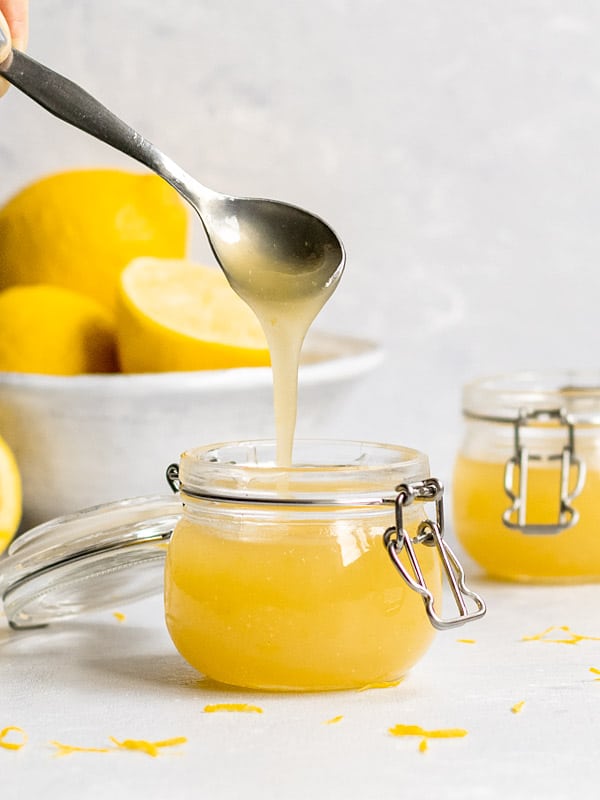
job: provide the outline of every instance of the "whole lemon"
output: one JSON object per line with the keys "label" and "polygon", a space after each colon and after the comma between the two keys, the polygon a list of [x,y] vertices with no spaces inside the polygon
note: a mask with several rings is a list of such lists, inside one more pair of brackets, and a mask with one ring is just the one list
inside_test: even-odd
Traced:
{"label": "whole lemon", "polygon": [[22,489],[20,473],[12,451],[4,440],[0,436],[0,553],[7,547],[17,530],[21,519],[22,509]]}
{"label": "whole lemon", "polygon": [[115,325],[111,312],[94,300],[71,290],[45,284],[27,286],[15,286],[0,292],[0,371],[68,375],[112,372],[117,370]]}
{"label": "whole lemon", "polygon": [[123,372],[144,372],[215,369],[269,365],[270,361],[265,335],[255,315],[231,288],[221,270],[183,260],[140,258],[133,261],[122,273],[117,314],[117,336],[120,365]]}
{"label": "whole lemon", "polygon": [[173,188],[156,175],[132,173],[114,169],[67,170],[42,178],[21,190],[0,209],[0,289],[17,284],[47,283],[81,292],[114,310],[118,279],[122,268],[137,256],[183,257],[186,247],[188,214],[182,200]]}

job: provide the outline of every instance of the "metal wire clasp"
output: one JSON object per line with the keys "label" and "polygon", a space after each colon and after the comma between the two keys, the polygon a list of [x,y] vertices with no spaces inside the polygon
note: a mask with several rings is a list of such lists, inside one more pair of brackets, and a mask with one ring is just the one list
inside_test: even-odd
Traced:
{"label": "metal wire clasp", "polygon": [[167,468],[165,474],[166,479],[172,491],[176,494],[180,492],[181,488],[181,483],[179,477],[179,467],[177,463],[171,463]]}
{"label": "metal wire clasp", "polygon": [[[396,487],[395,510],[396,525],[387,529],[383,536],[384,545],[393,563],[409,587],[421,595],[431,624],[438,630],[444,630],[464,624],[468,621],[482,617],[487,610],[482,598],[466,586],[463,568],[447,543],[443,539],[444,520],[443,499],[443,486],[436,478],[430,478],[423,481],[410,484],[402,484]],[[414,547],[415,543],[436,547],[459,613],[457,617],[444,619],[436,613],[434,596],[427,586]],[[412,504],[415,500],[435,503],[436,520],[426,519],[420,523],[415,537],[411,540],[403,525],[403,507]],[[400,552],[405,548],[413,574],[411,575],[400,559]],[[474,603],[476,609],[469,611],[464,598],[470,598]]]}
{"label": "metal wire clasp", "polygon": [[[563,408],[554,410],[536,410],[529,412],[522,411],[514,423],[514,455],[506,462],[504,476],[504,490],[511,502],[510,506],[503,514],[502,519],[504,526],[529,534],[554,534],[573,526],[578,522],[579,512],[570,504],[581,492],[586,480],[586,465],[575,453],[574,425]],[[557,522],[548,524],[531,523],[527,521],[529,461],[560,461],[560,483]],[[554,422],[567,428],[567,442],[561,452],[545,456],[530,453],[521,440],[521,429],[530,422]],[[515,492],[514,482],[515,470],[518,470],[518,486]],[[575,481],[571,481],[571,467],[576,469]],[[573,489],[569,487],[574,483]]]}

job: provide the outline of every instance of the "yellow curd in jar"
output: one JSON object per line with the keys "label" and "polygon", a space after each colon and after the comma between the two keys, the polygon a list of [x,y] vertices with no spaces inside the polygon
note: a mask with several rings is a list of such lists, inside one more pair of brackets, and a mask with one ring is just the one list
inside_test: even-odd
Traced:
{"label": "yellow curd in jar", "polygon": [[455,534],[467,553],[492,576],[509,580],[537,582],[579,582],[600,580],[600,370],[554,370],[517,372],[479,378],[463,387],[462,398],[464,420],[463,437],[453,476],[452,495]]}
{"label": "yellow curd in jar", "polygon": [[[509,580],[544,582],[564,582],[600,579],[600,469],[588,467],[582,492],[572,502],[573,508],[579,512],[579,519],[573,526],[557,533],[533,534],[511,529],[504,524],[502,519],[511,502],[504,490],[505,462],[494,462],[459,456],[455,466],[453,485],[454,526],[457,537],[467,553],[491,575]],[[530,462],[528,470],[527,519],[532,523],[552,526],[557,520],[559,511],[560,467],[553,463],[534,464]]]}
{"label": "yellow curd in jar", "polygon": [[[229,480],[213,461],[199,466],[218,473],[219,491],[229,491],[237,500],[186,495],[186,453],[182,458],[184,515],[176,527],[168,549],[165,576],[165,603],[167,628],[180,654],[203,674],[226,684],[274,690],[320,690],[360,688],[369,683],[398,680],[416,663],[430,645],[435,632],[425,612],[423,600],[400,576],[383,544],[383,534],[395,521],[393,503],[369,505],[375,497],[400,482],[385,474],[367,484],[353,481],[363,466],[331,468],[344,472],[344,480],[337,485],[334,478],[318,489],[307,468],[310,483],[304,482],[304,468],[279,473],[271,482],[271,502],[264,502],[263,484],[250,477],[245,485],[255,491],[255,498],[243,500],[240,475]],[[417,544],[419,564],[428,586],[439,603],[441,594],[441,570],[436,548]],[[412,537],[425,512],[415,504],[407,509],[405,527]],[[366,504],[351,504],[350,496],[366,492],[369,496]],[[405,551],[400,552],[402,562],[410,573]],[[279,497],[292,497],[288,503],[279,503]]]}
{"label": "yellow curd in jar", "polygon": [[[229,523],[185,520],[178,525],[168,550],[166,570],[166,621],[172,640],[183,657],[199,671],[223,683],[267,689],[312,690],[359,688],[372,681],[393,681],[404,675],[423,655],[435,633],[425,614],[421,598],[404,583],[394,568],[382,544],[385,521],[364,523],[335,520],[310,523],[286,520],[283,516],[268,523],[238,521]],[[429,585],[439,590],[440,577],[434,549],[423,548],[423,571]]]}

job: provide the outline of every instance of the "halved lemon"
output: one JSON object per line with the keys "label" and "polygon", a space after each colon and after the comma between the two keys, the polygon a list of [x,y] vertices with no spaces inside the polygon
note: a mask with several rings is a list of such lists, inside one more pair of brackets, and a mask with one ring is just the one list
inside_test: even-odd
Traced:
{"label": "halved lemon", "polygon": [[220,270],[180,259],[139,258],[131,262],[121,275],[117,307],[117,337],[120,366],[123,372],[147,372],[220,369],[269,365],[270,361],[266,340],[260,324],[252,311],[235,293]]}

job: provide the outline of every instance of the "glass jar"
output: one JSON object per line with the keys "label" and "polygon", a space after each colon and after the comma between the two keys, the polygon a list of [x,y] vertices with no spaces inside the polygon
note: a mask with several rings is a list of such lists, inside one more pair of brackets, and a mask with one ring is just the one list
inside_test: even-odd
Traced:
{"label": "glass jar", "polygon": [[[9,622],[14,629],[31,628],[142,597],[164,588],[166,621],[172,640],[185,659],[204,674],[223,683],[264,689],[297,690],[343,689],[399,679],[424,654],[437,629],[450,628],[485,614],[484,601],[465,585],[463,570],[443,538],[443,488],[429,473],[428,457],[408,448],[353,442],[297,441],[292,469],[276,468],[274,442],[231,443],[189,450],[166,473],[175,495],[119,501],[45,523],[15,539],[0,566],[0,593]],[[439,613],[444,575],[457,607],[456,615],[444,620]]]}
{"label": "glass jar", "polygon": [[[407,448],[352,442],[313,442],[297,442],[292,469],[276,468],[273,443],[247,443],[201,448],[182,454],[178,481],[185,508],[168,548],[165,577],[166,622],[174,644],[185,659],[203,673],[223,683],[270,690],[325,690],[350,688],[400,679],[423,654],[432,641],[434,629],[448,627],[484,613],[483,601],[465,587],[461,569],[442,537],[442,490],[438,481],[430,478],[427,457]],[[459,609],[459,617],[448,621],[438,617],[443,567],[448,575]],[[423,502],[412,503],[414,499],[433,502],[437,508],[434,520],[427,519]],[[474,601],[475,611],[466,610],[465,596]],[[422,599],[429,615],[423,614]]]}
{"label": "glass jar", "polygon": [[517,581],[544,582],[572,582],[597,581],[600,577],[600,372],[565,371],[523,372],[479,379],[465,386],[463,391],[464,437],[455,465],[452,494],[455,533],[466,552],[492,576]]}

